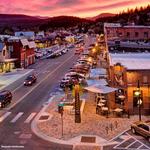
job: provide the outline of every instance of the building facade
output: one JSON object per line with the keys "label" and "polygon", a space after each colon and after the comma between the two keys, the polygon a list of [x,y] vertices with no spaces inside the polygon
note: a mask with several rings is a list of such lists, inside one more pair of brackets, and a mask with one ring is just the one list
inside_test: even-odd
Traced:
{"label": "building facade", "polygon": [[34,63],[35,63],[35,53],[34,49],[36,48],[35,42],[33,41],[29,41],[26,39],[22,39],[14,37],[10,38],[9,38],[6,45],[7,45],[8,48],[11,52],[11,58],[17,58],[17,62],[16,60],[15,65],[18,68],[26,68],[30,65]]}
{"label": "building facade", "polygon": [[[142,114],[150,115],[150,58],[150,53],[146,54],[141,53],[139,54],[112,54],[110,55],[110,59],[109,78],[111,82],[111,86],[119,88],[117,92],[116,90],[115,97],[115,102],[114,102],[116,105],[119,104],[132,114],[138,114],[139,108],[139,101],[140,99]],[[140,95],[138,96],[137,97],[136,93],[138,89],[140,91]]]}
{"label": "building facade", "polygon": [[107,34],[107,38],[108,40],[112,40],[129,41],[129,40],[132,41],[150,41],[150,26],[137,26],[133,25],[127,26],[121,26],[120,24],[106,23],[104,25],[104,31],[106,36]]}

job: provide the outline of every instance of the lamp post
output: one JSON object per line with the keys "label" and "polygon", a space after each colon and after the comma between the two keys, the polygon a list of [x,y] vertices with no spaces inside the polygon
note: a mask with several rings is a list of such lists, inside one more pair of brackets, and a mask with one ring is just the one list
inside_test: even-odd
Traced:
{"label": "lamp post", "polygon": [[137,98],[137,102],[139,109],[138,108],[139,117],[139,121],[141,121],[141,104],[142,106],[141,94],[139,81],[138,79],[138,83],[137,88],[135,92],[136,93],[134,93]]}

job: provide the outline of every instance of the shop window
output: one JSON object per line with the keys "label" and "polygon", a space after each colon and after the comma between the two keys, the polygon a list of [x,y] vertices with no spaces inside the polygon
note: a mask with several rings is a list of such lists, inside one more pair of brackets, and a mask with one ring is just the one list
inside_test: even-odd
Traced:
{"label": "shop window", "polygon": [[148,77],[147,76],[143,76],[143,83],[147,83],[148,81]]}
{"label": "shop window", "polygon": [[135,37],[138,37],[139,35],[139,33],[137,32],[135,32]]}
{"label": "shop window", "polygon": [[118,89],[115,93],[115,103],[117,104],[124,105],[125,95],[125,93],[124,89]]}
{"label": "shop window", "polygon": [[[143,93],[141,89],[139,92],[140,94],[138,96],[137,91],[138,90],[134,90],[133,93],[133,107],[138,107],[139,103],[138,105],[139,101],[139,100],[143,101]],[[142,102],[141,106],[143,104]]]}

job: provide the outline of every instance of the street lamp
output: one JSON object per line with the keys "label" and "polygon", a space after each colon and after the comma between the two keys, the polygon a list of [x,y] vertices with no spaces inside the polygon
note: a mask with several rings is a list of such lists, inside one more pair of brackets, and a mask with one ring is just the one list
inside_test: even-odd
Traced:
{"label": "street lamp", "polygon": [[139,108],[139,121],[141,121],[141,107],[142,103],[141,94],[139,81],[138,79],[138,83],[137,88],[134,93],[134,96],[137,97],[137,104]]}

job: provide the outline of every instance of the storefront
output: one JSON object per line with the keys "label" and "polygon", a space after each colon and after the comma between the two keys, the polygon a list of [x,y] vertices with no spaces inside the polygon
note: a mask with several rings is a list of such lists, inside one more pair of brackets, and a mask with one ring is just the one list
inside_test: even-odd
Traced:
{"label": "storefront", "polygon": [[[129,54],[125,53],[123,54],[111,54],[110,56],[111,60],[110,61],[109,78],[111,82],[111,86],[118,88],[118,91],[115,92],[115,103],[118,104],[122,105],[124,109],[128,110],[131,114],[138,114],[139,112],[139,107],[141,107],[142,114],[150,115],[150,58],[150,53],[136,53]],[[137,93],[138,90],[139,96]]]}
{"label": "storefront", "polygon": [[15,63],[14,62],[18,59],[6,59],[0,62],[0,73],[5,72],[9,72],[15,68]]}

